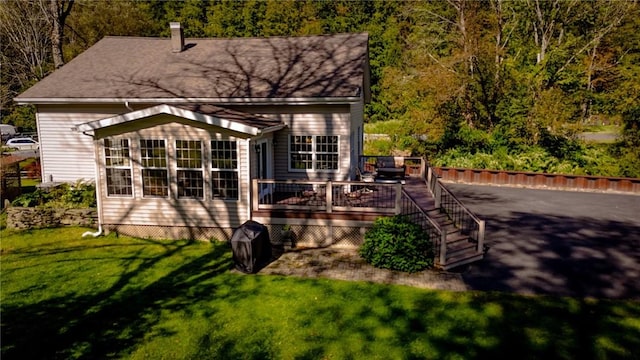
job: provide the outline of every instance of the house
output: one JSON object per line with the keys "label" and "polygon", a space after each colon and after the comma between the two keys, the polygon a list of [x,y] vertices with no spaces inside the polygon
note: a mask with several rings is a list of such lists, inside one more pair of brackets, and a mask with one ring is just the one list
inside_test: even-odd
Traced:
{"label": "house", "polygon": [[96,181],[100,225],[107,229],[140,236],[228,238],[233,229],[252,217],[252,202],[257,192],[270,192],[267,188],[253,189],[252,179],[343,181],[355,179],[363,144],[363,107],[370,99],[368,52],[368,35],[363,33],[315,36],[219,39],[185,39],[180,23],[171,23],[171,38],[106,37],[16,98],[16,103],[36,105],[43,182],[73,182],[81,179]]}

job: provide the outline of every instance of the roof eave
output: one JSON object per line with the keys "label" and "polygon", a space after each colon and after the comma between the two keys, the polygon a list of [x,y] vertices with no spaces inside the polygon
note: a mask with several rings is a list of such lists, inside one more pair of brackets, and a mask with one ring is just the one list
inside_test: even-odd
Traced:
{"label": "roof eave", "polygon": [[272,133],[273,132],[278,131],[286,127],[288,125],[283,124],[279,124],[279,125],[272,126],[265,128],[261,129],[259,133],[262,134]]}
{"label": "roof eave", "polygon": [[253,136],[259,134],[269,128],[262,129],[222,118],[199,113],[188,110],[178,108],[165,104],[161,104],[156,106],[120,115],[80,124],[75,127],[75,130],[85,133],[93,133],[97,130],[107,127],[122,124],[127,122],[134,121],[156,115],[165,114],[173,115],[179,117],[204,123],[209,125],[221,127],[249,135]]}
{"label": "roof eave", "polygon": [[345,97],[302,97],[280,98],[25,98],[18,97],[13,100],[19,105],[75,104],[109,104],[132,103],[158,104],[197,103],[220,104],[284,105],[301,105],[325,103],[332,104],[347,104],[359,102],[363,98],[360,96],[347,96]]}

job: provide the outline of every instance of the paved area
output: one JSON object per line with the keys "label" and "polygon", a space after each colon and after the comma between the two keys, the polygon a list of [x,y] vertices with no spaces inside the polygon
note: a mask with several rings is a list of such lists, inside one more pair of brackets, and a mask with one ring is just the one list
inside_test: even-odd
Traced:
{"label": "paved area", "polygon": [[451,272],[429,271],[411,274],[373,268],[362,260],[355,250],[339,249],[301,249],[285,253],[258,273],[311,277],[322,277],[345,280],[366,281],[414,286],[427,289],[501,291],[529,294],[544,294],[583,297],[640,299],[640,196],[596,193],[557,191],[455,184],[447,184],[449,188],[469,207],[487,222],[486,243],[489,249],[484,260]]}
{"label": "paved area", "polygon": [[603,298],[640,298],[640,195],[632,195],[561,191],[455,184],[446,185],[468,207],[486,221],[486,244],[490,247],[484,260],[458,270],[469,289],[507,291],[529,294],[546,294]]}
{"label": "paved area", "polygon": [[388,284],[405,285],[428,289],[459,291],[468,290],[460,274],[430,270],[412,274],[376,268],[365,262],[354,249],[345,249],[325,248],[323,249],[300,249],[277,254],[278,258],[267,266],[260,270],[258,274],[269,274],[293,276],[312,278],[327,278],[354,281],[365,281]]}

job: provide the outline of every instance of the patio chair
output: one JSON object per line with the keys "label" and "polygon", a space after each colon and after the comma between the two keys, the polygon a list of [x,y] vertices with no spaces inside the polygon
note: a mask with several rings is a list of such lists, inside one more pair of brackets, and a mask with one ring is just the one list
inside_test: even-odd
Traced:
{"label": "patio chair", "polygon": [[359,167],[356,167],[356,174],[359,180],[359,181],[368,182],[374,182],[375,180],[375,173],[367,172],[362,172]]}

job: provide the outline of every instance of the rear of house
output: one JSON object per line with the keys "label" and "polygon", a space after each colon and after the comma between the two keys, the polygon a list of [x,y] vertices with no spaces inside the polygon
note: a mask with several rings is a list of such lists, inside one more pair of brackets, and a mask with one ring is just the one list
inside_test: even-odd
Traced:
{"label": "rear of house", "polygon": [[183,39],[180,25],[173,23],[171,39],[116,37],[107,37],[15,99],[20,103],[36,105],[42,164],[43,181],[96,181],[101,226],[136,235],[181,238],[228,238],[232,230],[251,217],[251,179],[349,180],[354,178],[359,157],[362,153],[363,107],[369,99],[367,34],[347,34],[323,36],[232,39]]}

